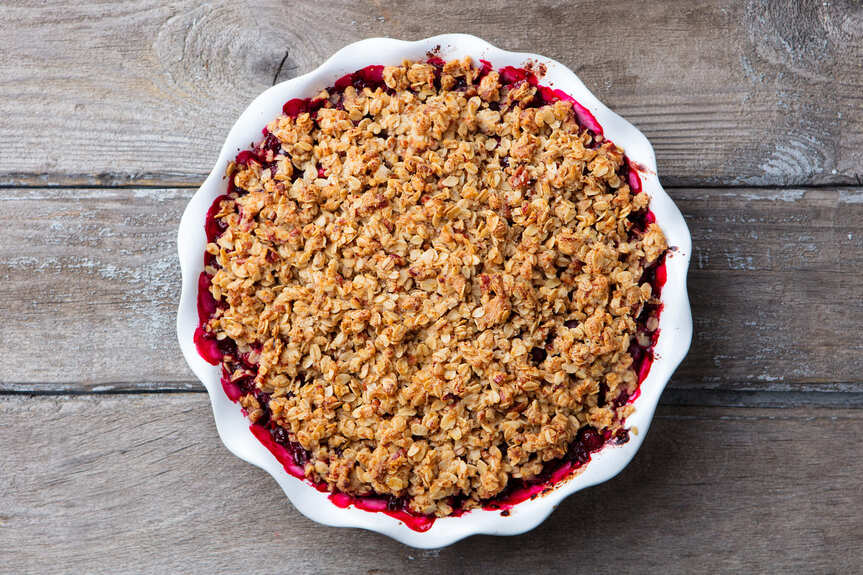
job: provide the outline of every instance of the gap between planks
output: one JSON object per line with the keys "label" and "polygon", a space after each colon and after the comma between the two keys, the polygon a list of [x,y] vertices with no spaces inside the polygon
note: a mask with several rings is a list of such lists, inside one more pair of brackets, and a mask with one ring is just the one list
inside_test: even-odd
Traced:
{"label": "gap between planks", "polygon": [[[781,409],[794,408],[818,408],[863,409],[863,392],[806,390],[802,391],[779,391],[688,389],[668,388],[662,393],[659,406],[696,408],[700,407]],[[0,393],[0,397],[30,397],[37,398],[60,397],[95,397],[130,395],[164,395],[203,394],[207,391],[199,384],[194,382],[174,384],[170,383],[143,388],[136,382],[105,384],[89,389],[74,388],[35,390],[32,383],[4,383]],[[845,383],[833,385],[850,388],[861,387],[862,383]]]}
{"label": "gap between planks", "polygon": [[[173,182],[169,180],[155,183],[138,183],[134,181],[123,183],[72,183],[57,182],[0,184],[0,191],[28,190],[49,189],[53,191],[72,190],[147,190],[198,189],[209,175],[203,175],[199,183],[184,181]],[[854,191],[863,190],[863,175],[857,175],[855,180],[850,180],[846,183],[822,183],[783,185],[759,184],[752,185],[744,184],[718,184],[702,183],[690,185],[674,183],[670,184],[661,184],[664,190],[688,189],[693,190],[716,190],[759,189],[792,190],[845,189]]]}

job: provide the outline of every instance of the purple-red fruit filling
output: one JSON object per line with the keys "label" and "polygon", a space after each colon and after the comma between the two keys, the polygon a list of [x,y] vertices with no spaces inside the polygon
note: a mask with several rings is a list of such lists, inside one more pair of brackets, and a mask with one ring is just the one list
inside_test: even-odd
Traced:
{"label": "purple-red fruit filling", "polygon": [[[219,305],[210,292],[210,277],[203,271],[199,277],[197,303],[199,323],[194,335],[194,340],[201,357],[216,366],[226,357],[245,368],[245,375],[232,381],[231,374],[223,367],[222,384],[227,396],[234,402],[247,393],[254,394],[265,413],[250,428],[255,437],[269,449],[290,475],[305,480],[304,465],[309,459],[309,453],[297,443],[291,441],[286,430],[272,422],[267,404],[270,399],[253,385],[258,366],[239,354],[232,340],[216,340],[203,328]],[[603,434],[592,427],[583,427],[564,458],[547,463],[541,473],[531,480],[512,479],[502,493],[484,503],[483,509],[500,510],[505,514],[515,505],[553,488],[558,483],[591,460],[591,455],[606,446],[625,443],[630,437],[625,429],[615,435]],[[433,524],[436,517],[413,514],[399,497],[377,495],[359,496],[333,491],[328,497],[336,506],[344,508],[350,505],[371,512],[380,512],[398,519],[416,531],[427,531]],[[512,84],[526,81],[539,89],[534,106],[541,106],[559,100],[571,101],[579,125],[596,136],[603,134],[602,128],[591,113],[563,91],[540,85],[537,76],[529,69],[507,66],[498,70],[502,84]],[[387,89],[383,80],[383,66],[371,65],[339,78],[330,91],[336,97],[349,86]],[[253,149],[239,152],[235,160],[239,165],[254,161],[270,168],[280,148],[280,142],[264,128],[264,139]],[[634,337],[630,350],[639,385],[646,378],[653,361],[653,349],[659,335],[659,329],[650,333],[650,344],[642,347]],[[208,242],[214,242],[225,230],[225,226],[217,217],[220,203],[228,194],[237,191],[229,181],[227,193],[215,199],[207,214],[205,228]],[[302,113],[315,114],[325,103],[323,99],[296,98],[284,103],[283,114],[294,117]],[[666,279],[665,255],[656,264],[644,272],[642,279],[651,285],[655,297],[659,298]],[[647,210],[630,216],[633,233],[640,233],[656,220],[652,212]],[[641,192],[641,181],[632,163],[627,158],[622,173],[634,194]],[[662,310],[662,306],[646,305],[637,320],[639,332],[647,333],[646,324],[650,317],[658,317]],[[604,405],[609,399],[617,407],[632,401],[638,396],[640,389],[630,396],[624,393],[613,399],[605,398],[605,389],[600,390],[600,403]],[[535,346],[530,351],[531,360],[538,365],[547,357],[547,350]],[[487,74],[493,69],[488,61],[480,60],[479,78]],[[445,62],[437,57],[431,57],[426,61],[436,67],[439,76]],[[217,266],[214,256],[204,255],[204,266]],[[330,491],[326,483],[312,483],[321,492]],[[454,498],[451,504],[456,511],[452,516],[460,516],[459,502]],[[318,167],[318,176],[325,177],[324,168]],[[505,454],[507,445],[503,444],[499,447]]]}

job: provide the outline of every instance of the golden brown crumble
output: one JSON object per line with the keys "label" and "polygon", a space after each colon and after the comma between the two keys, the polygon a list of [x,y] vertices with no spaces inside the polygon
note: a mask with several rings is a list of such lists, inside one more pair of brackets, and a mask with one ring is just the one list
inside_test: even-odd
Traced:
{"label": "golden brown crumble", "polygon": [[[230,338],[259,365],[254,385],[268,396],[272,419],[310,454],[305,475],[334,489],[357,495],[376,493],[404,498],[412,512],[442,516],[451,513],[454,496],[468,509],[501,492],[511,478],[531,479],[549,461],[563,457],[582,426],[615,433],[632,407],[599,400],[601,384],[607,398],[633,392],[638,384],[629,348],[643,304],[656,303],[641,273],[667,249],[664,237],[656,223],[636,232],[627,216],[647,208],[647,194],[633,194],[621,174],[625,156],[619,148],[579,127],[569,101],[533,107],[536,88],[525,82],[502,86],[497,71],[479,78],[467,59],[447,62],[438,79],[431,63],[411,63],[383,69],[386,88],[345,88],[338,107],[332,94],[321,93],[328,103],[314,114],[281,115],[267,126],[282,148],[266,157],[272,168],[255,161],[230,166],[228,175],[241,191],[222,201],[217,217],[228,227],[207,249],[219,265],[209,267],[212,295],[223,303],[206,327],[219,339]],[[240,400],[254,422],[264,410],[250,393]]]}

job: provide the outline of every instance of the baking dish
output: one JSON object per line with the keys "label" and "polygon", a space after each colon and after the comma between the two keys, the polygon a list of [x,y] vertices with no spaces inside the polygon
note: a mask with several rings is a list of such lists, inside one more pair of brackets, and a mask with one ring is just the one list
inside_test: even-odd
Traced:
{"label": "baking dish", "polygon": [[[448,34],[413,42],[381,38],[364,40],[345,47],[311,73],[271,87],[254,100],[231,129],[212,172],[187,205],[179,227],[178,243],[183,285],[177,323],[179,342],[188,364],[208,389],[220,438],[235,455],[270,472],[293,503],[307,517],[326,525],[360,527],[383,533],[411,546],[426,548],[442,547],[474,533],[509,535],[530,530],[544,520],[563,498],[581,489],[612,478],[628,464],[643,439],[664,386],[688,350],[693,331],[685,283],[691,242],[684,218],[659,183],[653,149],[643,134],[596,99],[573,73],[562,64],[535,54],[505,52],[472,35]],[[416,531],[395,518],[351,507],[337,507],[318,489],[288,474],[267,448],[254,437],[239,406],[228,399],[220,382],[220,370],[199,356],[192,338],[198,323],[196,300],[206,241],[204,226],[206,213],[215,198],[225,192],[224,170],[237,152],[260,137],[262,127],[280,112],[287,100],[312,96],[344,75],[369,65],[401,63],[404,59],[419,60],[432,53],[445,60],[467,56],[488,61],[496,68],[529,65],[544,69],[542,83],[570,95],[593,115],[607,137],[622,148],[639,174],[643,191],[651,197],[650,207],[671,248],[665,262],[667,280],[663,288],[659,338],[654,347],[655,358],[633,404],[636,410],[626,421],[631,431],[628,443],[603,449],[576,473],[556,484],[553,488],[504,512],[478,509],[460,516],[437,519],[428,531]]]}

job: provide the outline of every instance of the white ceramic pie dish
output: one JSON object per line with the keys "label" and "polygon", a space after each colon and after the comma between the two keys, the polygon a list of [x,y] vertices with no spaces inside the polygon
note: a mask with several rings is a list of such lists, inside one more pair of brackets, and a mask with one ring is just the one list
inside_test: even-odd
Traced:
{"label": "white ceramic pie dish", "polygon": [[[407,545],[422,548],[438,548],[475,534],[512,535],[525,532],[539,525],[564,498],[581,489],[606,481],[621,471],[635,455],[644,438],[665,385],[689,349],[692,335],[692,322],[685,280],[691,252],[691,236],[680,212],[658,182],[654,150],[642,132],[603,105],[567,67],[541,55],[503,51],[472,35],[448,34],[413,42],[384,38],[368,39],[346,46],[312,72],[271,87],[253,100],[231,129],[212,172],[187,205],[179,226],[178,246],[182,275],[182,290],[177,321],[179,343],[187,363],[208,390],[219,435],[227,448],[238,457],[271,473],[296,508],[312,520],[331,526],[359,527],[385,534]],[[443,60],[467,56],[489,60],[495,68],[524,65],[527,61],[544,64],[547,69],[540,83],[563,90],[591,112],[602,127],[606,137],[615,142],[638,167],[643,189],[651,198],[650,207],[674,251],[666,258],[667,281],[660,295],[664,307],[660,317],[660,335],[654,349],[656,358],[634,404],[636,412],[627,419],[627,428],[638,429],[623,446],[608,446],[592,455],[592,460],[549,492],[516,505],[506,517],[499,511],[475,510],[458,517],[438,519],[428,531],[416,532],[393,517],[350,507],[339,508],[314,487],[288,474],[268,449],[253,436],[239,406],[228,399],[220,383],[220,367],[209,364],[198,354],[193,338],[198,322],[196,302],[199,276],[203,269],[203,255],[206,243],[204,224],[207,212],[213,201],[226,190],[225,168],[238,152],[261,138],[261,129],[281,112],[283,103],[293,98],[311,97],[344,75],[371,64],[400,64],[404,59],[421,60],[434,49]]]}

